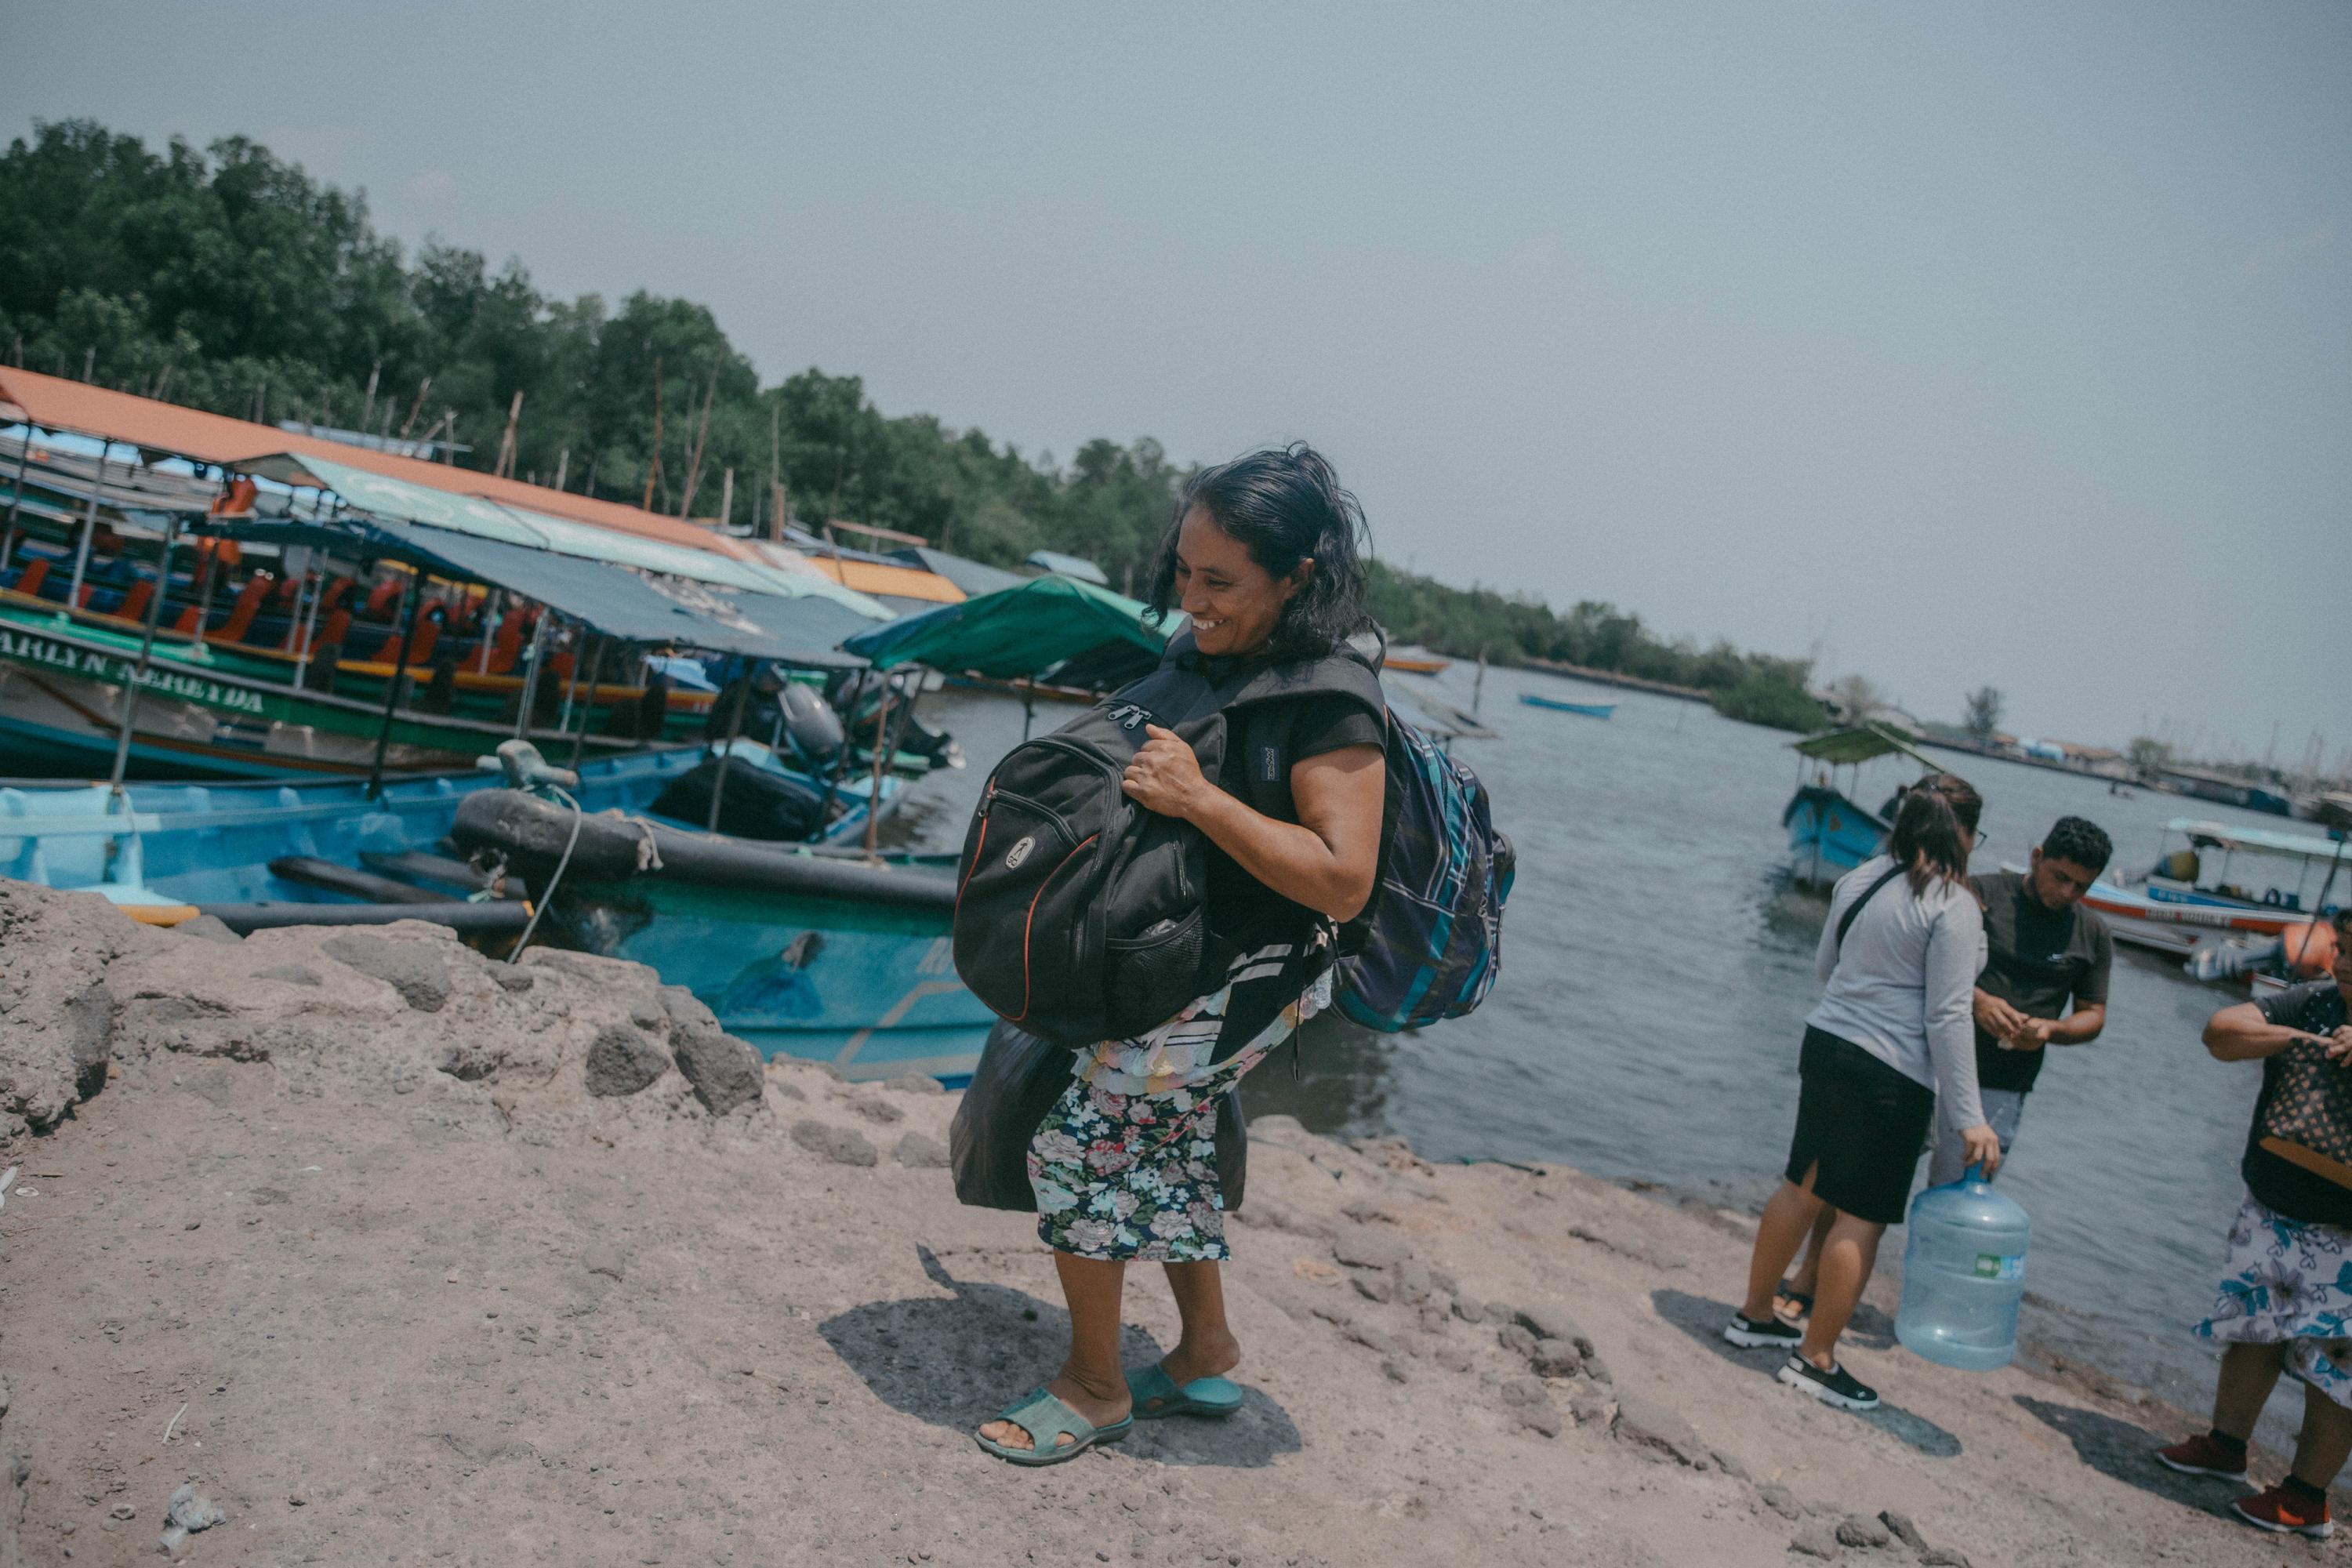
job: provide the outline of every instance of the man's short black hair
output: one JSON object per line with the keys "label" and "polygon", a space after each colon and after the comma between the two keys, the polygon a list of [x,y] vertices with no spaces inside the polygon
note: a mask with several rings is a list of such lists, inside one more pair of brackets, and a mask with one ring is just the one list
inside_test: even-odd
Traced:
{"label": "man's short black hair", "polygon": [[2064,859],[2096,873],[2104,869],[2112,857],[2113,846],[2109,836],[2092,821],[2073,815],[2057,820],[2041,846],[2045,858]]}

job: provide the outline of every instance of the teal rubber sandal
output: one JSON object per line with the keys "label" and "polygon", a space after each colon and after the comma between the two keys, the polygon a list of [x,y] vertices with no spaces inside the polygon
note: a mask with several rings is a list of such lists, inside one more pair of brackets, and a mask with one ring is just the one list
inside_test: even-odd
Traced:
{"label": "teal rubber sandal", "polygon": [[1126,1373],[1126,1379],[1133,1402],[1133,1416],[1146,1420],[1182,1415],[1209,1419],[1224,1419],[1239,1409],[1244,1397],[1240,1386],[1223,1377],[1201,1377],[1179,1386],[1159,1363]]}
{"label": "teal rubber sandal", "polygon": [[[993,1419],[1014,1423],[1029,1434],[1033,1447],[1017,1449],[974,1434],[976,1443],[985,1451],[1010,1463],[1025,1467],[1043,1467],[1066,1462],[1097,1445],[1121,1441],[1133,1429],[1133,1415],[1097,1428],[1042,1385],[998,1414]],[[1062,1446],[1057,1439],[1067,1433],[1074,1441]]]}

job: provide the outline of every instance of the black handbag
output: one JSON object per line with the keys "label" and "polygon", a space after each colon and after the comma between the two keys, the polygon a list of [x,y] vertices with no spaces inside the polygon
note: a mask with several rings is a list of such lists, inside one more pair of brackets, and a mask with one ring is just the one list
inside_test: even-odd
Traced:
{"label": "black handbag", "polygon": [[[951,1174],[957,1199],[965,1205],[1034,1213],[1035,1201],[1026,1167],[1029,1146],[1043,1121],[1077,1077],[1078,1053],[1068,1047],[1042,1040],[1002,1021],[993,1027],[950,1125],[950,1141]],[[1242,1205],[1246,1174],[1248,1131],[1237,1094],[1228,1091],[1215,1100],[1216,1162],[1225,1211],[1236,1212]]]}

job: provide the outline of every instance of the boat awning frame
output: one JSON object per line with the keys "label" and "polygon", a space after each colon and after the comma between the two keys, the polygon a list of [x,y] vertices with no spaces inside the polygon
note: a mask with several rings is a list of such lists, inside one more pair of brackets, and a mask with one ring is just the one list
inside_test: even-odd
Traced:
{"label": "boat awning frame", "polygon": [[2208,819],[2177,818],[2166,823],[2166,832],[2181,834],[2200,847],[2217,847],[2235,853],[2255,854],[2306,861],[2329,862],[2341,855],[2352,859],[2342,835],[2329,829],[2330,837],[2320,837],[2226,824]]}
{"label": "boat awning frame", "polygon": [[1940,771],[1940,764],[1928,758],[1903,738],[1877,724],[1867,723],[1861,726],[1808,737],[1789,743],[1801,755],[1837,766],[1858,764],[1888,755],[1903,755],[1915,761],[1929,772]]}

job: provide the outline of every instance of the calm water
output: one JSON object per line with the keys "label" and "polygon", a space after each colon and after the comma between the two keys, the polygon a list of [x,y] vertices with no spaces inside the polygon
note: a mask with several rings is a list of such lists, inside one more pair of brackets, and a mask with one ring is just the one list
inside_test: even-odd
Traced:
{"label": "calm water", "polygon": [[[1787,735],[1721,719],[1704,706],[1498,669],[1486,675],[1482,711],[1502,739],[1456,744],[1495,794],[1496,819],[1520,851],[1499,984],[1478,1014],[1415,1036],[1385,1037],[1321,1023],[1304,1040],[1296,1075],[1286,1052],[1247,1080],[1252,1109],[1292,1112],[1320,1131],[1403,1133],[1426,1156],[1563,1161],[1604,1177],[1656,1183],[1752,1210],[1777,1179],[1795,1114],[1800,1022],[1819,994],[1811,963],[1824,902],[1788,889],[1780,813],[1798,776]],[[2033,1215],[2034,1336],[2198,1410],[2210,1399],[2212,1353],[2187,1332],[2210,1302],[2226,1227],[2243,1194],[2235,1170],[2260,1073],[2212,1061],[2197,1040],[2205,1017],[2244,994],[2191,983],[2170,963],[2119,946],[2105,1033],[2091,1045],[2056,1050],[2032,1098],[2003,1188]],[[2116,841],[2118,867],[2145,868],[2167,819],[2192,815],[2279,827],[2282,821],[2147,792],[2120,799],[2101,782],[1949,752],[1988,800],[1978,869],[2019,861],[2053,820],[2070,812],[2097,820]],[[946,692],[924,699],[924,713],[953,727],[976,762],[971,771],[926,782],[903,830],[942,847],[956,847],[986,763],[1021,733],[1018,704]],[[1608,722],[1522,706],[1520,689],[1619,705]],[[1473,675],[1460,665],[1442,678],[1399,677],[1400,691],[1429,690],[1467,709]],[[1865,769],[1860,794],[1874,805],[1910,768],[1895,758]],[[1041,705],[1041,731],[1073,710]]]}

